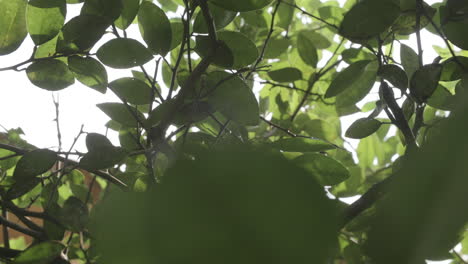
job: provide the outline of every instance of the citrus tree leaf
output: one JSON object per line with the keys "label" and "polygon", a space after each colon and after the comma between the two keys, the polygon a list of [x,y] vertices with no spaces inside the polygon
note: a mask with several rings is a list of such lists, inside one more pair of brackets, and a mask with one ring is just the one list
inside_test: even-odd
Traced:
{"label": "citrus tree leaf", "polygon": [[101,149],[106,148],[110,146],[113,146],[109,139],[103,135],[96,133],[88,133],[86,137],[86,146],[89,152],[90,151],[98,151]]}
{"label": "citrus tree leaf", "polygon": [[467,21],[465,20],[449,19],[444,23],[442,24],[442,28],[444,33],[448,40],[449,40],[458,47],[462,49],[468,49],[468,38],[466,37],[468,33]]}
{"label": "citrus tree leaf", "polygon": [[307,153],[294,159],[293,162],[297,165],[303,168],[313,176],[321,185],[326,186],[335,185],[340,183],[344,181],[349,178],[349,171],[341,163],[334,159],[329,157],[322,154],[314,153]]}
{"label": "citrus tree leaf", "polygon": [[44,60],[37,61],[28,66],[26,70],[27,76],[32,83],[37,87],[51,91],[55,91],[63,89],[73,84],[75,80],[73,74],[65,63],[59,60],[55,59],[48,59]]}
{"label": "citrus tree leaf", "polygon": [[[238,12],[234,12],[217,6],[213,4],[209,3],[208,6],[211,13],[216,30],[222,29],[232,22],[236,16]],[[208,33],[208,28],[206,24],[205,19],[202,13],[203,12],[199,12],[195,18],[193,26],[193,31],[199,33]]]}
{"label": "citrus tree leaf", "polygon": [[[239,32],[229,31],[218,32],[218,38],[224,45],[217,50],[213,63],[221,67],[238,69],[247,66],[255,61],[259,55],[258,49],[252,41],[243,34]],[[207,56],[212,48],[210,39],[206,36],[196,36],[196,45],[195,50],[199,55],[203,57]]]}
{"label": "citrus tree leaf", "polygon": [[315,68],[318,62],[318,54],[316,49],[313,43],[304,33],[300,33],[297,38],[297,47],[300,58],[308,65]]}
{"label": "citrus tree leaf", "polygon": [[86,51],[92,48],[97,41],[101,38],[110,24],[108,20],[100,16],[88,15],[80,15],[75,17],[74,17],[64,25],[58,37],[56,50],[61,53],[70,54]]}
{"label": "citrus tree leaf", "polygon": [[[142,121],[146,120],[145,119],[142,113],[133,107],[129,106],[130,110],[123,104],[119,103],[101,103],[96,106],[100,109],[113,120],[125,126],[132,127],[138,127],[138,120],[134,117],[137,116]],[[134,115],[129,111],[132,111],[135,115]]]}
{"label": "citrus tree leaf", "polygon": [[398,88],[403,91],[405,91],[408,85],[408,78],[404,70],[399,67],[399,66],[392,64],[386,64],[388,65],[383,65],[379,70],[378,75],[382,78],[389,81],[393,86]]}
{"label": "citrus tree leaf", "polygon": [[99,48],[97,52],[97,56],[101,62],[108,66],[119,69],[122,68],[129,68],[137,66],[141,66],[153,58],[151,52],[144,46],[136,40],[128,38],[117,38],[109,41],[104,44]]}
{"label": "citrus tree leaf", "polygon": [[103,17],[112,22],[117,19],[120,15],[122,10],[122,2],[125,2],[129,0],[124,1],[106,0],[86,0],[81,10],[81,15],[93,15]]}
{"label": "citrus tree leaf", "polygon": [[455,103],[455,99],[454,97],[447,88],[442,85],[439,84],[431,96],[427,101],[427,104],[433,107],[438,109],[450,111],[450,110],[454,110]]}
{"label": "citrus tree leaf", "polygon": [[172,32],[171,25],[164,11],[154,4],[145,0],[141,5],[138,14],[138,23],[141,35],[145,41],[148,45],[148,48],[157,54],[164,55],[170,50],[171,46],[172,36]]}
{"label": "citrus tree leaf", "polygon": [[243,80],[236,76],[233,76],[228,73],[219,71],[210,73],[207,78],[207,85],[210,90],[214,89],[208,99],[208,101],[214,109],[218,110],[230,119],[245,125],[256,125],[259,121],[259,108],[255,96]]}
{"label": "citrus tree leaf", "polygon": [[325,94],[325,98],[333,97],[339,94],[348,89],[355,89],[354,87],[363,84],[359,80],[365,72],[367,67],[371,61],[366,60],[364,61],[359,61],[354,63],[350,65],[345,69],[338,73],[338,74],[335,78],[331,83]]}
{"label": "citrus tree leaf", "polygon": [[433,94],[438,85],[442,70],[442,66],[439,64],[430,64],[422,67],[415,72],[412,77],[410,83],[410,91],[413,96],[420,102],[426,102],[429,97]]}
{"label": "citrus tree leaf", "polygon": [[235,1],[215,0],[211,0],[208,2],[210,2],[231,11],[242,12],[255,10],[263,8],[272,2],[272,0],[241,0]]}
{"label": "citrus tree leaf", "polygon": [[284,68],[276,70],[270,71],[268,72],[268,76],[273,80],[279,82],[292,82],[303,79],[302,78],[302,73],[299,69],[292,67],[286,67],[288,68]]}
{"label": "citrus tree leaf", "polygon": [[398,6],[391,1],[386,0],[382,1],[364,0],[353,6],[345,15],[340,26],[339,32],[343,36],[353,41],[364,41],[369,39],[382,33],[390,27],[400,14],[400,10]]}
{"label": "citrus tree leaf", "polygon": [[126,1],[122,1],[122,8],[120,16],[119,16],[115,22],[116,27],[123,30],[127,29],[132,23],[134,20],[138,12],[140,4],[140,0],[124,0]]}
{"label": "citrus tree leaf", "polygon": [[419,61],[418,54],[410,47],[404,44],[400,44],[400,57],[401,63],[406,72],[408,79],[411,80],[411,78],[414,73],[419,67]]}
{"label": "citrus tree leaf", "polygon": [[28,2],[26,15],[27,27],[29,34],[36,45],[42,44],[54,38],[60,31],[64,24],[66,13],[66,0],[32,0]]}
{"label": "citrus tree leaf", "polygon": [[170,50],[172,50],[179,46],[181,44],[183,36],[184,36],[184,27],[182,22],[178,21],[173,21],[170,23],[171,27],[172,37]]}
{"label": "citrus tree leaf", "polygon": [[268,43],[266,49],[265,48],[264,58],[269,59],[277,58],[285,52],[286,52],[290,45],[291,45],[291,41],[288,39],[284,38],[280,38],[278,39],[271,39]]}
{"label": "citrus tree leaf", "polygon": [[120,147],[108,146],[106,147],[102,147],[98,149],[94,149],[85,154],[79,162],[79,166],[84,169],[90,171],[94,171],[109,168],[123,161],[127,155],[126,151]]}
{"label": "citrus tree leaf", "polygon": [[129,103],[137,105],[145,104],[149,104],[152,100],[151,95],[152,97],[152,92],[151,88],[143,81],[139,79],[135,78],[128,77],[124,77],[113,81],[109,84],[109,88],[119,96],[119,98],[125,99]]}
{"label": "citrus tree leaf", "polygon": [[23,155],[23,157],[17,162],[15,170],[13,174],[13,178],[17,180],[25,178],[31,178],[39,175],[46,172],[54,165],[57,160],[57,155],[55,152],[45,149],[37,149],[39,150],[34,150]]}
{"label": "citrus tree leaf", "polygon": [[68,57],[68,64],[69,68],[73,73],[76,79],[83,84],[99,92],[104,93],[106,92],[108,80],[107,72],[104,66],[100,62],[95,59],[91,57],[83,57],[75,55]]}
{"label": "citrus tree leaf", "polygon": [[68,229],[74,232],[79,232],[83,230],[86,226],[88,221],[88,209],[86,205],[77,197],[71,196],[65,202],[60,214],[60,219],[65,225]]}
{"label": "citrus tree leaf", "polygon": [[275,141],[270,144],[274,148],[289,152],[317,152],[329,150],[337,148],[335,146],[322,140],[300,137],[290,138],[282,139]]}
{"label": "citrus tree leaf", "polygon": [[316,31],[312,30],[303,30],[299,32],[299,35],[301,35],[306,38],[310,40],[317,49],[326,49],[330,47],[331,46],[331,42],[324,36]]}
{"label": "citrus tree leaf", "polygon": [[36,187],[42,180],[39,178],[33,177],[31,178],[22,178],[16,179],[16,181],[11,185],[7,191],[5,196],[4,196],[6,200],[11,200],[16,199],[26,194]]}
{"label": "citrus tree leaf", "polygon": [[57,241],[45,241],[31,246],[21,253],[13,260],[12,264],[48,264],[60,255],[65,246],[61,243]]}
{"label": "citrus tree leaf", "polygon": [[11,53],[17,49],[21,44],[27,35],[26,17],[26,12],[27,0],[2,0],[0,3],[0,55],[5,55]]}
{"label": "citrus tree leaf", "polygon": [[350,138],[359,139],[364,138],[374,133],[379,129],[382,124],[381,122],[375,119],[371,118],[362,118],[357,120],[349,127],[345,133],[345,136]]}

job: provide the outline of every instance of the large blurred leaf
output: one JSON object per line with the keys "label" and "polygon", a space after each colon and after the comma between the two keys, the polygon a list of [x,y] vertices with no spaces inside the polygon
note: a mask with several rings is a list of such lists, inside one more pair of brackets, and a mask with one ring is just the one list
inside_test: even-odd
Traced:
{"label": "large blurred leaf", "polygon": [[[246,66],[254,62],[259,55],[258,49],[253,42],[242,33],[231,31],[220,31],[218,35],[219,40],[223,42],[223,45],[217,49],[213,63],[221,67],[238,69]],[[206,36],[197,36],[195,51],[204,58],[206,56],[212,51],[211,40]]]}
{"label": "large blurred leaf", "polygon": [[1,0],[0,3],[0,55],[8,54],[16,50],[21,44],[25,38],[27,34],[25,13],[26,13],[27,0]]}
{"label": "large blurred leaf", "polygon": [[60,255],[60,253],[66,248],[63,244],[57,241],[46,241],[31,246],[14,259],[13,264],[48,264]]}
{"label": "large blurred leaf", "polygon": [[335,146],[322,140],[317,139],[313,139],[301,137],[296,137],[292,138],[282,139],[272,142],[270,145],[275,148],[279,149],[283,151],[292,152],[315,152],[324,151],[337,148]]}
{"label": "large blurred leaf", "polygon": [[230,0],[226,1],[227,0],[209,0],[209,2],[211,2],[224,8],[228,10],[240,12],[255,10],[260,9],[266,6],[273,1],[271,0],[238,0],[234,1]]}
{"label": "large blurred leaf", "polygon": [[259,121],[259,108],[255,96],[242,79],[225,72],[218,72],[220,71],[210,73],[207,78],[207,87],[212,91],[208,99],[209,103],[216,109],[228,117],[228,118],[245,125],[256,125]]}
{"label": "large blurred leaf", "polygon": [[164,11],[154,4],[145,0],[141,5],[138,14],[138,22],[140,31],[143,38],[148,45],[148,48],[157,54],[164,55],[170,50],[171,46],[172,35],[172,31],[170,23]]}
{"label": "large blurred leaf", "polygon": [[73,74],[65,63],[59,60],[55,59],[47,59],[43,60],[37,61],[28,66],[26,70],[27,76],[32,83],[40,88],[45,89],[51,91],[55,91],[63,89],[73,84],[75,80]]}
{"label": "large blurred leaf", "polygon": [[110,25],[108,20],[104,18],[99,16],[89,15],[80,15],[75,17],[74,17],[66,23],[62,29],[57,42],[57,52],[64,53],[74,53],[91,49],[94,45],[103,35],[108,26]]}
{"label": "large blurred leaf", "polygon": [[106,93],[108,79],[107,72],[104,66],[100,62],[95,59],[91,57],[70,56],[68,59],[68,64],[69,68],[73,73],[77,80],[85,85],[98,91],[102,93]]}
{"label": "large blurred leaf", "polygon": [[121,38],[117,38],[109,41],[104,44],[98,49],[97,53],[97,57],[106,65],[117,69],[124,68],[129,68],[142,65],[152,59],[153,57],[150,51],[138,41],[133,39],[127,38],[125,39]]}
{"label": "large blurred leaf", "polygon": [[32,39],[36,45],[39,45],[46,42],[51,39],[58,34],[63,25],[65,20],[66,10],[66,0],[31,0],[28,4],[26,16],[27,16],[27,25],[28,31]]}
{"label": "large blurred leaf", "polygon": [[389,0],[376,1],[372,0],[365,0],[358,3],[349,11],[348,11],[343,19],[339,30],[341,35],[353,41],[364,41],[378,35],[388,29],[399,15],[400,11],[399,7]]}
{"label": "large blurred leaf", "polygon": [[413,96],[420,102],[426,102],[429,97],[433,94],[438,85],[442,70],[442,66],[438,64],[430,64],[422,67],[415,72],[412,77],[410,83],[410,91]]}
{"label": "large blurred leaf", "polygon": [[117,94],[121,98],[125,100],[129,103],[138,105],[139,104],[149,104],[152,100],[151,96],[152,92],[151,88],[143,81],[136,78],[126,77],[112,81],[109,85],[109,88]]}
{"label": "large blurred leaf", "polygon": [[[336,225],[335,210],[322,189],[312,177],[277,154],[270,153],[266,150],[256,150],[223,146],[218,150],[211,150],[191,161],[183,160],[176,162],[166,174],[158,189],[146,194],[114,193],[98,211],[94,228],[99,249],[103,253],[102,261],[106,263],[121,264],[132,262],[143,264],[154,263],[155,259],[169,263],[198,263],[215,264],[224,263],[231,264],[254,261],[256,263],[324,263],[331,255],[336,242]],[[115,228],[124,224],[134,227],[116,233]]]}
{"label": "large blurred leaf", "polygon": [[294,163],[303,168],[313,176],[321,185],[326,186],[339,184],[349,178],[349,171],[341,163],[334,159],[329,157],[322,154],[314,153],[307,153],[294,159]]}

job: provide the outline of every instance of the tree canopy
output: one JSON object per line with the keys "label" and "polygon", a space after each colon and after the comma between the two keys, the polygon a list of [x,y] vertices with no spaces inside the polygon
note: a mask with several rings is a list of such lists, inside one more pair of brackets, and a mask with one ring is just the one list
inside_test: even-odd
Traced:
{"label": "tree canopy", "polygon": [[[466,192],[468,185],[468,109],[466,105],[468,84],[468,1],[446,0],[430,5],[423,0],[346,0],[342,6],[337,1],[298,0],[0,0],[0,56],[12,56],[28,37],[34,42],[30,58],[0,69],[4,71],[22,71],[34,86],[57,94],[78,82],[90,88],[89,93],[114,93],[121,102],[101,102],[96,108],[109,116],[108,131],[119,135],[119,142],[112,142],[108,136],[80,129],[72,145],[46,149],[38,148],[23,140],[21,128],[9,129],[0,135],[0,202],[3,245],[0,249],[0,259],[6,263],[23,264],[101,263],[105,264],[148,263],[182,264],[253,263],[423,263],[427,260],[449,260],[453,263],[467,263],[468,245],[465,229],[468,219]],[[438,56],[427,61],[422,44],[432,40],[420,37],[423,30],[444,41],[445,47],[432,46]],[[342,117],[361,113],[350,126],[342,127]],[[55,102],[57,134],[60,143],[59,106]],[[85,140],[87,152],[75,151],[75,143]],[[110,80],[108,71],[119,68],[121,77]],[[67,9],[80,9],[78,16],[67,16]],[[357,197],[355,202],[347,205],[342,198]],[[3,93],[6,101],[11,84]]]}

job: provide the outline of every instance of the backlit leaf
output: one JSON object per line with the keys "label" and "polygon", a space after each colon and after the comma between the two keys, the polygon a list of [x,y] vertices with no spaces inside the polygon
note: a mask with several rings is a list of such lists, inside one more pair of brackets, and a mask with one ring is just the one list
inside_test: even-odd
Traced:
{"label": "backlit leaf", "polygon": [[303,79],[302,78],[302,73],[299,69],[291,67],[286,67],[288,68],[284,68],[276,70],[270,71],[269,70],[268,75],[273,81],[282,82],[292,82]]}
{"label": "backlit leaf", "polygon": [[73,84],[75,80],[73,74],[65,63],[59,60],[55,59],[47,59],[43,60],[37,61],[28,66],[26,70],[27,76],[32,83],[40,88],[45,89],[51,91],[55,91],[63,89]]}
{"label": "backlit leaf", "polygon": [[109,88],[116,93],[119,97],[124,99],[129,103],[138,105],[145,104],[149,104],[152,100],[151,96],[152,92],[151,88],[143,81],[139,79],[135,78],[128,77],[124,77],[113,81],[109,84]]}
{"label": "backlit leaf", "polygon": [[140,32],[143,38],[148,45],[148,48],[157,54],[164,55],[170,50],[171,46],[172,35],[172,31],[170,23],[164,11],[154,4],[145,0],[141,5],[138,14],[138,21]]}
{"label": "backlit leaf", "polygon": [[350,138],[359,139],[364,138],[372,134],[378,130],[382,124],[381,122],[375,119],[371,118],[362,118],[357,120],[346,130],[345,136]]}
{"label": "backlit leaf", "polygon": [[349,178],[349,171],[341,163],[334,159],[329,157],[322,154],[314,153],[307,153],[294,159],[293,162],[297,165],[303,168],[313,176],[321,185],[326,186],[335,185],[340,183],[344,181]]}
{"label": "backlit leaf", "polygon": [[27,0],[1,0],[0,3],[0,55],[8,54],[16,50],[21,44],[25,38],[27,34],[25,13],[26,13]]}
{"label": "backlit leaf", "polygon": [[109,41],[104,44],[98,49],[97,53],[97,57],[106,65],[117,69],[124,68],[129,68],[137,66],[141,66],[153,58],[151,52],[139,42],[136,40],[128,38],[125,39],[117,38]]}
{"label": "backlit leaf", "polygon": [[410,86],[410,91],[413,96],[420,102],[426,102],[429,97],[433,94],[438,85],[442,70],[442,66],[438,64],[430,64],[422,67],[416,71],[413,75],[411,79]]}
{"label": "backlit leaf", "polygon": [[100,62],[95,59],[91,57],[70,56],[68,59],[68,64],[69,68],[73,73],[77,80],[85,85],[102,93],[106,93],[108,79],[107,72],[104,66]]}
{"label": "backlit leaf", "polygon": [[35,44],[38,45],[42,44],[50,40],[58,34],[63,25],[65,20],[66,10],[66,0],[31,0],[28,4],[26,16],[27,16],[27,25],[28,31]]}
{"label": "backlit leaf", "polygon": [[208,1],[210,2],[224,8],[228,10],[240,12],[249,11],[260,9],[266,6],[273,1],[271,0],[238,0],[234,1],[230,0],[229,1],[223,0],[212,0]]}
{"label": "backlit leaf", "polygon": [[[134,117],[138,117],[139,120],[143,122],[145,119],[142,113],[133,107],[127,108],[124,104],[118,103],[104,103],[96,105],[100,109],[113,120],[125,126],[132,127],[138,127],[138,120]],[[133,114],[130,112],[132,110]]]}
{"label": "backlit leaf", "polygon": [[57,241],[45,241],[31,246],[24,251],[18,256],[14,259],[13,264],[48,264],[60,255],[60,253],[66,248],[63,244]]}

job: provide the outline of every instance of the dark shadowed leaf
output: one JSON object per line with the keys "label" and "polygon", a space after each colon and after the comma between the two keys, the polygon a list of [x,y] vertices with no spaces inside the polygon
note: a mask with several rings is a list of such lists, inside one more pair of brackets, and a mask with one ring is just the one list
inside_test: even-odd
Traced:
{"label": "dark shadowed leaf", "polygon": [[48,264],[60,255],[65,246],[61,243],[57,241],[48,241],[42,242],[31,246],[14,259],[13,264]]}
{"label": "dark shadowed leaf", "polygon": [[73,196],[68,198],[65,202],[63,207],[61,211],[60,218],[68,229],[74,232],[78,232],[82,231],[85,227],[88,221],[88,209],[86,205],[78,198]]}
{"label": "dark shadowed leaf", "polygon": [[316,31],[308,30],[303,30],[298,33],[301,35],[309,39],[317,49],[326,49],[330,47],[331,46],[331,42],[324,36]]}
{"label": "dark shadowed leaf", "polygon": [[111,22],[115,20],[120,16],[122,9],[122,2],[129,1],[129,0],[86,0],[81,10],[81,15],[92,15],[104,17]]}
{"label": "dark shadowed leaf", "polygon": [[333,97],[341,93],[346,90],[351,89],[355,89],[354,87],[360,86],[363,84],[360,80],[362,75],[366,74],[366,67],[372,62],[368,60],[363,61],[359,61],[350,65],[345,69],[338,73],[338,74],[332,82],[327,90],[325,94],[325,98]]}
{"label": "dark shadowed leaf", "polygon": [[234,1],[230,0],[229,1],[223,0],[212,0],[208,1],[210,2],[224,8],[228,10],[239,12],[250,11],[260,9],[266,6],[273,1],[271,0],[238,0]]}
{"label": "dark shadowed leaf", "polygon": [[6,200],[12,200],[20,197],[26,194],[36,187],[42,180],[39,178],[34,177],[32,178],[24,178],[16,179],[16,181],[11,185],[7,191],[5,196],[4,196]]}
{"label": "dark shadowed leaf", "polygon": [[55,91],[63,89],[73,84],[75,80],[73,74],[65,63],[59,60],[55,59],[47,59],[43,60],[37,61],[28,66],[26,70],[27,76],[32,83],[40,88],[45,89],[51,91]]}
{"label": "dark shadowed leaf", "polygon": [[[462,49],[468,49],[468,28],[467,24],[468,20],[467,19],[457,20],[459,19],[455,19],[453,20],[449,20],[442,24],[442,28],[447,38],[454,44],[458,47]],[[462,2],[464,1],[459,1]]]}
{"label": "dark shadowed leaf", "polygon": [[54,165],[57,160],[57,156],[55,152],[45,149],[37,149],[39,150],[34,150],[23,155],[23,156],[18,162],[16,166],[15,170],[13,174],[13,178],[17,180],[27,178],[31,178],[39,175],[46,172]]}
{"label": "dark shadowed leaf", "polygon": [[304,33],[298,35],[297,40],[297,47],[299,54],[301,58],[306,64],[315,68],[318,62],[318,54],[314,44],[313,43]]}
{"label": "dark shadowed leaf", "polygon": [[91,57],[70,56],[68,59],[68,64],[69,68],[73,73],[77,80],[85,85],[102,93],[106,93],[108,79],[107,72],[104,66],[100,62],[95,59]]}
{"label": "dark shadowed leaf", "polygon": [[138,21],[140,32],[143,38],[148,45],[148,48],[157,54],[164,55],[169,51],[171,47],[172,35],[172,31],[170,23],[164,11],[154,4],[145,0],[141,5],[138,14]]}
{"label": "dark shadowed leaf", "polygon": [[388,65],[383,65],[379,70],[378,75],[384,79],[389,81],[393,86],[398,88],[403,91],[407,89],[408,83],[408,78],[404,70],[399,67],[399,66],[392,64],[386,64]]}
{"label": "dark shadowed leaf", "polygon": [[89,152],[90,151],[97,151],[101,149],[106,148],[110,146],[113,146],[109,139],[103,135],[96,133],[88,133],[86,137],[86,146]]}
{"label": "dark shadowed leaf", "polygon": [[5,0],[0,2],[0,55],[5,55],[10,53],[16,50],[21,44],[27,35],[26,19],[25,17],[27,2],[26,0]]}
{"label": "dark shadowed leaf", "polygon": [[400,8],[391,1],[385,0],[380,1],[364,0],[352,7],[351,11],[348,11],[343,19],[339,30],[341,35],[353,41],[364,41],[378,35],[388,29],[397,18],[400,13]]}
{"label": "dark shadowed leaf", "polygon": [[291,67],[286,67],[288,68],[284,68],[276,70],[270,71],[269,70],[268,75],[273,81],[282,82],[292,82],[303,79],[302,78],[302,73],[299,69]]}
{"label": "dark shadowed leaf", "polygon": [[74,53],[91,49],[94,45],[103,35],[105,31],[110,25],[108,20],[100,16],[88,15],[80,15],[73,18],[65,24],[60,33],[57,42],[57,52],[64,53]]}
{"label": "dark shadowed leaf", "polygon": [[433,94],[438,85],[442,70],[442,66],[438,64],[429,64],[431,65],[426,65],[417,70],[413,75],[410,82],[410,91],[413,96],[420,102],[426,102],[429,97]]}
{"label": "dark shadowed leaf", "polygon": [[455,56],[457,57],[452,57],[448,59],[441,63],[442,67],[443,65],[440,81],[453,81],[461,79],[464,74],[466,73],[466,69],[468,69],[468,57],[460,56]]}
{"label": "dark shadowed leaf", "polygon": [[299,137],[295,137],[293,138],[281,139],[271,143],[271,146],[280,150],[290,152],[316,152],[328,150],[337,148],[335,146],[322,140],[316,139],[307,138]]}
{"label": "dark shadowed leaf", "polygon": [[431,96],[427,101],[427,104],[435,108],[443,110],[454,110],[455,103],[455,99],[453,95],[447,89],[447,88],[442,85],[439,84]]}
{"label": "dark shadowed leaf", "polygon": [[209,90],[214,89],[207,101],[212,105],[214,109],[219,111],[230,119],[245,125],[256,125],[259,121],[259,110],[257,101],[254,94],[243,80],[238,77],[225,72],[218,72],[220,71],[210,73],[207,78],[207,86]]}
{"label": "dark shadowed leaf", "polygon": [[357,120],[346,130],[345,136],[350,138],[359,139],[364,138],[374,133],[379,129],[382,124],[381,122],[375,119],[371,118],[362,118]]}
{"label": "dark shadowed leaf", "polygon": [[[113,120],[125,126],[132,127],[137,127],[138,122],[135,117],[136,116],[143,122],[145,119],[142,113],[133,107],[129,106],[130,110],[123,104],[119,103],[104,103],[96,105],[100,109]],[[132,110],[133,114],[130,112]]]}
{"label": "dark shadowed leaf", "polygon": [[341,163],[334,159],[325,155],[316,153],[307,153],[294,159],[293,162],[299,166],[303,168],[313,176],[321,185],[326,186],[335,185],[340,183],[344,181],[349,178],[349,171]]}
{"label": "dark shadowed leaf", "polygon": [[184,36],[184,27],[182,22],[178,21],[173,21],[170,23],[171,27],[172,37],[170,50],[172,50],[179,46],[181,44],[183,36]]}
{"label": "dark shadowed leaf", "polygon": [[[227,26],[237,16],[237,12],[230,11],[210,3],[208,3],[209,9],[213,18],[216,29],[219,30]],[[208,33],[208,28],[206,24],[205,19],[202,12],[199,12],[196,17],[193,26],[193,31],[199,33]]]}
{"label": "dark shadowed leaf", "polygon": [[124,99],[129,103],[137,105],[145,104],[149,104],[152,100],[151,96],[152,92],[151,87],[149,86],[143,81],[139,79],[135,78],[128,77],[124,77],[113,81],[109,84],[109,88],[116,93],[119,97]]}
{"label": "dark shadowed leaf", "polygon": [[[235,69],[244,67],[254,62],[259,55],[258,50],[254,43],[242,33],[231,31],[222,31],[218,33],[218,39],[225,44],[218,49],[213,63],[222,67]],[[205,36],[197,36],[195,51],[203,57],[207,56],[212,51],[211,42],[209,38]]]}
{"label": "dark shadowed leaf", "polygon": [[109,41],[104,44],[98,49],[97,53],[97,57],[106,65],[115,68],[129,68],[142,65],[152,59],[153,57],[150,51],[138,41],[133,39],[128,38],[126,39],[117,38]]}
{"label": "dark shadowed leaf", "polygon": [[120,16],[118,18],[115,22],[116,27],[117,27],[123,30],[127,28],[131,25],[135,18],[138,12],[140,4],[140,0],[124,0],[126,1],[122,1],[122,8]]}
{"label": "dark shadowed leaf", "polygon": [[42,44],[50,40],[58,34],[63,25],[65,20],[66,10],[66,0],[32,0],[29,1],[26,14],[27,18],[27,25],[28,31],[32,39],[36,45]]}

